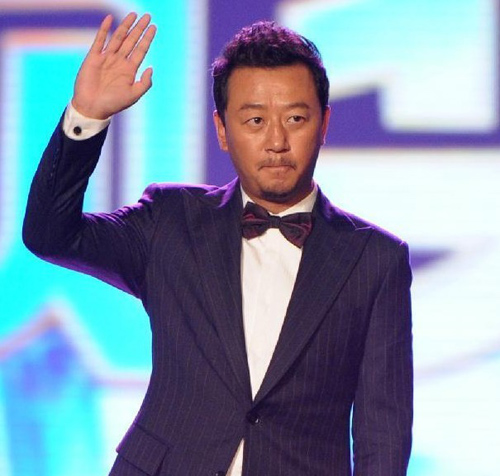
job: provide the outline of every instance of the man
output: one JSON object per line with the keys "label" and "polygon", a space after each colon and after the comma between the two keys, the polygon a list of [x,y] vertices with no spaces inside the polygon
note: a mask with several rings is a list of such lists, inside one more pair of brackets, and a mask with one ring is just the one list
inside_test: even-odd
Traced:
{"label": "man", "polygon": [[327,76],[315,46],[300,35],[265,21],[239,31],[214,64],[215,127],[221,148],[229,153],[239,178],[224,187],[167,185],[150,185],[138,203],[109,214],[82,214],[81,207],[87,182],[98,160],[110,117],[136,102],[151,86],[152,70],[148,67],[137,82],[135,76],[156,33],[149,16],[128,15],[107,42],[112,17],[105,18],[77,77],[73,99],[44,154],[31,189],[24,228],[24,242],[37,256],[97,277],[140,298],[150,318],[153,337],[153,365],[150,385],[139,413],[118,449],[118,456],[110,474],[116,476],[160,475],[345,476],[352,474],[349,434],[352,410],[353,471],[356,476],[402,476],[406,473],[411,443],[412,403],[412,368],[409,284],[411,276],[405,242],[331,205],[313,180],[314,165],[326,134],[330,115]]}

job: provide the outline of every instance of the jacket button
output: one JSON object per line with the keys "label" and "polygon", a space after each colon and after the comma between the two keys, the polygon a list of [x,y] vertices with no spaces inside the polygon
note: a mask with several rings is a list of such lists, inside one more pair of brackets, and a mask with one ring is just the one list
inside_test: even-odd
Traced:
{"label": "jacket button", "polygon": [[259,423],[261,419],[259,414],[257,412],[251,411],[247,413],[246,418],[248,422],[252,425],[255,425]]}
{"label": "jacket button", "polygon": [[215,476],[226,476],[226,472],[224,471],[217,471],[215,474]]}

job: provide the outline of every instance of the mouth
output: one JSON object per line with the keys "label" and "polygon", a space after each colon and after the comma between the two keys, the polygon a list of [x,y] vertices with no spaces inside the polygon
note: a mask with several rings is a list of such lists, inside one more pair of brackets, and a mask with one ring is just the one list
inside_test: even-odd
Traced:
{"label": "mouth", "polygon": [[290,165],[270,165],[268,166],[264,166],[260,169],[262,170],[266,170],[270,172],[278,174],[282,174],[290,171],[295,169]]}
{"label": "mouth", "polygon": [[295,170],[296,166],[293,162],[285,159],[279,160],[267,160],[260,164],[259,169],[264,169],[276,172],[285,172],[291,170]]}

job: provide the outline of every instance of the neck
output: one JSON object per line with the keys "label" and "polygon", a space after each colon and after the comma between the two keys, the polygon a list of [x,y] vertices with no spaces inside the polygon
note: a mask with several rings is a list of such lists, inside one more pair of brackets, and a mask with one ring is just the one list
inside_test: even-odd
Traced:
{"label": "neck", "polygon": [[301,201],[304,197],[303,197],[291,202],[282,203],[270,201],[258,198],[250,197],[255,203],[265,208],[269,212],[273,214],[277,214],[282,212],[290,208]]}
{"label": "neck", "polygon": [[295,196],[292,198],[288,198],[284,197],[282,202],[280,201],[278,196],[276,199],[269,199],[261,196],[257,196],[250,194],[245,190],[246,194],[250,200],[266,209],[269,212],[273,214],[278,214],[285,211],[300,202],[310,194],[314,189],[314,182],[312,182],[310,188],[304,192]]}

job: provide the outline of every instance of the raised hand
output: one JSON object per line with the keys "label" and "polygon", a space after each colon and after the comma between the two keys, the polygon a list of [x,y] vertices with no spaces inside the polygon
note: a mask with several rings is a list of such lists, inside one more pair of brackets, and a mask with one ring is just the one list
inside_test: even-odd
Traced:
{"label": "raised hand", "polygon": [[137,72],[145,57],[156,32],[156,27],[150,24],[151,19],[150,15],[144,15],[135,23],[138,16],[134,13],[129,13],[106,42],[112,23],[112,16],[108,15],[102,22],[91,47],[80,69],[75,83],[72,104],[80,113],[88,117],[98,119],[105,119],[127,108],[139,100],[149,89],[152,85],[152,68],[147,68],[142,74],[139,80],[136,79]]}

